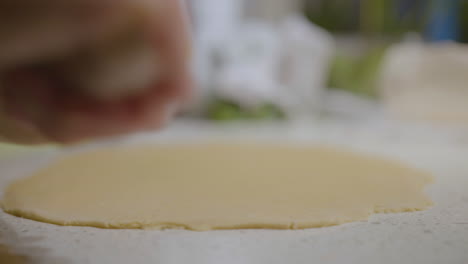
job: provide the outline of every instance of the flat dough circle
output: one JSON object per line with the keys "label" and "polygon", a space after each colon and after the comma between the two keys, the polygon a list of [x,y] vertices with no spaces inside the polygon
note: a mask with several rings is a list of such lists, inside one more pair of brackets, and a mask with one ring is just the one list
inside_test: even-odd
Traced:
{"label": "flat dough circle", "polygon": [[321,147],[301,147],[261,144],[194,144],[190,145],[163,145],[148,147],[124,147],[99,150],[66,157],[28,178],[12,184],[6,191],[3,202],[5,212],[32,219],[62,225],[92,226],[106,228],[181,228],[195,230],[253,228],[296,229],[326,226],[367,219],[371,213],[412,211],[425,209],[432,204],[423,191],[425,185],[431,181],[431,177],[424,172],[392,162]]}

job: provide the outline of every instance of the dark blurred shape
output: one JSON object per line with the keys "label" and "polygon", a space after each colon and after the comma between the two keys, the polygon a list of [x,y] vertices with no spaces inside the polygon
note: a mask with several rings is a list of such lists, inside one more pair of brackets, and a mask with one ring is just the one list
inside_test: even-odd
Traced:
{"label": "dark blurred shape", "polygon": [[351,0],[347,1],[335,0],[308,0],[306,6],[306,13],[312,21],[334,33],[345,34],[362,33],[369,36],[397,36],[410,31],[422,31],[424,23],[424,15],[429,0]]}
{"label": "dark blurred shape", "polygon": [[345,1],[341,0],[305,0],[305,12],[311,21],[334,33],[341,34],[362,34],[365,36],[374,38],[376,37],[389,39],[398,38],[409,32],[416,32],[424,35],[428,41],[442,41],[451,40],[468,42],[468,1],[464,0],[349,0]]}
{"label": "dark blurred shape", "polygon": [[427,39],[432,42],[449,41],[456,41],[460,39],[460,22],[461,22],[459,18],[461,14],[460,11],[461,0],[433,0],[430,7],[429,17],[427,27]]}
{"label": "dark blurred shape", "polygon": [[460,27],[461,25],[460,32],[460,41],[466,43],[468,43],[468,15],[465,14],[468,14],[468,1],[464,0],[465,1],[461,1],[460,7],[460,11],[462,15],[460,17]]}
{"label": "dark blurred shape", "polygon": [[305,6],[305,12],[307,16],[312,22],[334,33],[344,33],[356,31],[359,26],[359,1],[353,0],[348,1],[334,0],[307,0]]}

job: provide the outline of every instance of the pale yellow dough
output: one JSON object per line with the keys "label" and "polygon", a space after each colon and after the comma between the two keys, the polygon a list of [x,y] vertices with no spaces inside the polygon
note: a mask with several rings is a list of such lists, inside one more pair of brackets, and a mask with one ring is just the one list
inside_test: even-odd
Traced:
{"label": "pale yellow dough", "polygon": [[425,209],[432,204],[423,191],[425,185],[431,181],[431,176],[424,172],[393,162],[371,157],[319,147],[301,147],[261,144],[194,144],[190,145],[167,145],[105,149],[66,157],[28,178],[12,184],[6,191],[3,201],[3,208],[8,213],[36,220],[62,225],[92,226],[106,228],[181,228],[195,230],[252,228],[297,229],[326,226],[367,219],[372,213],[413,211]]}

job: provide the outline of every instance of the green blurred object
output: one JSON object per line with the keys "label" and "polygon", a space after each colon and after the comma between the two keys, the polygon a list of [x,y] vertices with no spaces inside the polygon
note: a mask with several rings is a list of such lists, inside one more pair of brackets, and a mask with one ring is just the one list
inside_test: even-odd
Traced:
{"label": "green blurred object", "polygon": [[256,108],[252,109],[242,109],[239,105],[229,101],[221,99],[216,99],[208,111],[208,118],[212,120],[224,122],[226,121],[249,120],[270,120],[283,119],[285,116],[283,112],[277,107],[272,104],[268,103]]}
{"label": "green blurred object", "polygon": [[[461,26],[461,41],[465,43],[468,43],[468,15],[462,15],[460,16],[461,22],[460,20]],[[460,14],[468,14],[468,1],[461,1],[461,10]]]}
{"label": "green blurred object", "polygon": [[208,117],[211,119],[219,121],[225,121],[241,119],[242,115],[240,107],[234,104],[230,103],[226,101],[216,101],[210,108],[208,111]]}
{"label": "green blurred object", "polygon": [[[359,19],[356,15],[357,7],[353,1],[333,0],[322,0],[318,1],[305,1],[305,15],[314,23],[324,28],[329,31],[336,33],[352,32],[359,24]],[[347,12],[343,12],[344,9]]]}
{"label": "green blurred object", "polygon": [[377,36],[397,39],[409,32],[419,32],[423,31],[426,24],[426,15],[430,0],[415,1],[409,0],[405,1],[387,0],[316,0],[312,1],[306,1],[304,8],[305,15],[314,23],[333,33],[344,34],[361,34],[365,37],[375,37]]}
{"label": "green blurred object", "polygon": [[360,11],[360,31],[368,35],[375,35],[384,32],[385,28],[387,13],[386,11],[387,7],[387,0],[361,0]]}
{"label": "green blurred object", "polygon": [[250,118],[255,119],[259,119],[263,120],[268,119],[268,120],[281,119],[285,117],[284,113],[277,107],[272,104],[265,104],[254,110],[250,113]]}
{"label": "green blurred object", "polygon": [[360,95],[373,98],[376,98],[378,94],[377,89],[377,84],[376,82],[380,72],[381,64],[387,48],[383,46],[379,46],[370,50],[361,56],[342,54],[336,56],[332,64],[330,72],[329,85],[332,89],[339,89],[351,92]]}

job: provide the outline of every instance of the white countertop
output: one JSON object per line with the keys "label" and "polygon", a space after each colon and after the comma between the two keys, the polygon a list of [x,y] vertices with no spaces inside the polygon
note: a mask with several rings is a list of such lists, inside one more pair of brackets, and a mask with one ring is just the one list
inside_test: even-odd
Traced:
{"label": "white countertop", "polygon": [[[105,230],[91,228],[61,227],[18,218],[0,212],[0,244],[4,244],[18,254],[29,256],[33,259],[32,263],[87,264],[140,264],[147,263],[170,264],[174,263],[209,264],[254,264],[367,263],[430,264],[434,263],[457,264],[468,264],[468,135],[467,131],[439,131],[426,127],[411,127],[383,122],[366,122],[354,123],[322,121],[312,123],[278,124],[251,126],[230,125],[217,127],[211,125],[193,122],[178,122],[165,131],[156,135],[142,135],[124,140],[117,140],[111,143],[117,145],[121,141],[133,143],[157,140],[190,140],[228,138],[252,138],[262,140],[283,140],[340,145],[361,151],[374,153],[403,161],[414,166],[433,171],[437,181],[427,190],[436,205],[428,211],[412,213],[374,215],[367,221],[326,228],[290,231],[272,230],[248,230],[201,232],[181,231]],[[54,156],[54,151],[49,150],[25,156],[5,157],[0,159],[0,194],[9,182],[30,172]]]}

